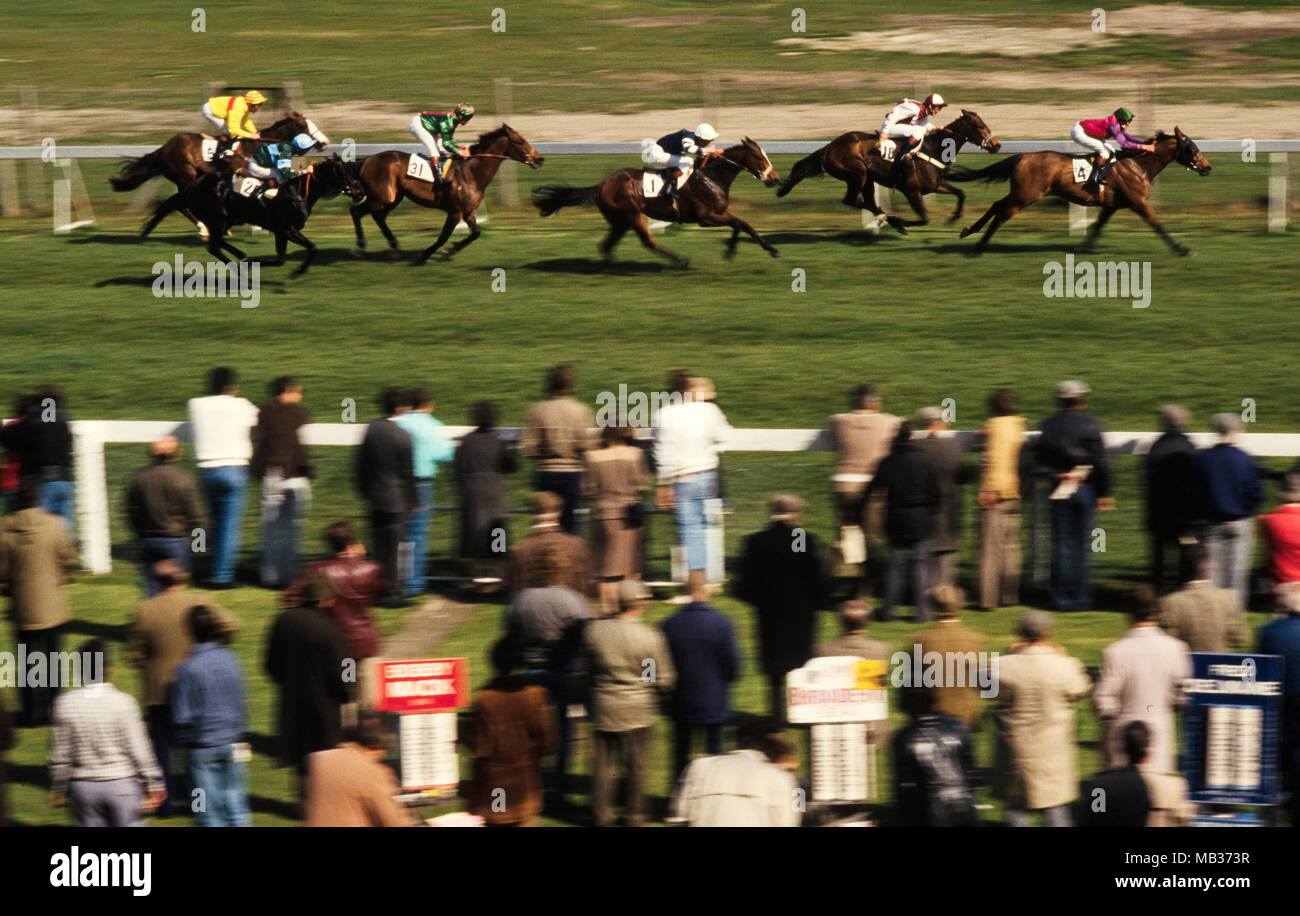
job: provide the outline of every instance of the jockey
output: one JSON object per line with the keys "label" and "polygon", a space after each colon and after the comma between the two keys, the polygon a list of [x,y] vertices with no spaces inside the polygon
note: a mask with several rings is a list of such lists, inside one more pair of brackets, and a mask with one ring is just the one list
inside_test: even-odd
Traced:
{"label": "jockey", "polygon": [[432,167],[435,186],[447,183],[441,176],[440,161],[443,156],[458,156],[466,157],[470,155],[468,146],[455,143],[454,134],[457,127],[469,121],[475,113],[473,106],[462,102],[451,112],[428,111],[417,113],[409,123],[409,130],[424,147]]}
{"label": "jockey", "polygon": [[904,160],[914,152],[927,134],[937,128],[930,118],[948,104],[939,93],[931,93],[923,100],[919,101],[908,98],[901,99],[885,118],[878,133],[878,138],[882,141],[887,138],[892,139],[898,144],[891,173],[890,183],[897,184]]}
{"label": "jockey", "polygon": [[1071,128],[1070,139],[1094,153],[1096,157],[1090,176],[1084,185],[1095,185],[1099,190],[1113,164],[1111,152],[1120,149],[1139,149],[1154,152],[1154,145],[1128,133],[1126,127],[1135,119],[1132,111],[1122,106],[1107,118],[1081,120]]}
{"label": "jockey", "polygon": [[719,151],[711,146],[718,136],[713,126],[707,123],[700,123],[693,131],[685,128],[662,137],[655,143],[647,146],[643,160],[653,168],[663,169],[667,174],[664,185],[666,197],[671,198],[675,197],[677,175],[682,172],[689,172],[693,168],[696,158],[720,155]]}
{"label": "jockey", "polygon": [[[247,164],[246,171],[254,177],[270,181],[272,190],[265,192],[266,197],[271,198],[275,196],[274,187],[285,185],[304,174],[313,174],[315,165],[310,163],[304,171],[298,172],[293,169],[292,157],[297,153],[306,152],[316,145],[316,141],[308,134],[300,133],[289,142],[281,141],[266,141],[258,145],[258,148]],[[290,194],[294,193],[290,185]]]}
{"label": "jockey", "polygon": [[261,92],[254,89],[241,96],[220,96],[209,98],[202,107],[202,113],[206,119],[219,129],[220,142],[217,155],[227,146],[232,138],[260,139],[260,134],[252,123],[249,115],[260,110],[267,100]]}

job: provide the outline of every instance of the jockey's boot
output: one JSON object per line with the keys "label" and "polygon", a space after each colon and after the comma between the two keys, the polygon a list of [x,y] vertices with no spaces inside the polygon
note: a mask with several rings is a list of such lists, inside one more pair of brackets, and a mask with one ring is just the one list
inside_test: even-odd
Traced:
{"label": "jockey's boot", "polygon": [[217,145],[213,154],[213,162],[222,160],[225,156],[231,144],[232,138],[228,133],[217,137]]}
{"label": "jockey's boot", "polygon": [[1113,157],[1104,161],[1094,160],[1091,173],[1089,177],[1082,186],[1084,190],[1093,189],[1099,191],[1113,164]]}
{"label": "jockey's boot", "polygon": [[675,202],[677,197],[677,183],[681,173],[680,169],[669,168],[664,170],[662,173],[664,181],[663,195],[670,204],[675,206]]}
{"label": "jockey's boot", "polygon": [[888,179],[890,186],[897,188],[900,186],[906,161],[911,152],[911,147],[904,149],[900,143],[895,155],[895,159],[892,166]]}

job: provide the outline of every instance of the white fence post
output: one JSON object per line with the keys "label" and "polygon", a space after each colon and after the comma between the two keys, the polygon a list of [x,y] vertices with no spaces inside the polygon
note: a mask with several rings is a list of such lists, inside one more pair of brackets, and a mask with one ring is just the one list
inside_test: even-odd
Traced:
{"label": "white fence post", "polygon": [[1269,154],[1270,166],[1268,210],[1268,232],[1285,232],[1288,221],[1288,201],[1287,197],[1288,171],[1288,160],[1286,152],[1274,152]]}
{"label": "white fence post", "polygon": [[104,442],[100,432],[100,423],[80,421],[72,423],[76,501],[82,565],[92,573],[105,574],[112,571],[110,516],[104,455]]}
{"label": "white fence post", "polygon": [[1091,221],[1089,208],[1075,203],[1071,202],[1068,205],[1068,227],[1070,235],[1080,235],[1086,232]]}

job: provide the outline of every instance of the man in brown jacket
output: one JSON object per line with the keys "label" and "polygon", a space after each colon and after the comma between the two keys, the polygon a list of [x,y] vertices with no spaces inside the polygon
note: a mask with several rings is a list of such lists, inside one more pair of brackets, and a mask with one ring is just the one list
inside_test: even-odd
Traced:
{"label": "man in brown jacket", "polygon": [[[25,482],[18,491],[17,510],[0,522],[0,586],[6,589],[11,599],[10,616],[16,630],[15,642],[24,647],[28,656],[59,652],[62,627],[71,619],[61,588],[67,574],[79,568],[79,558],[59,516],[38,507],[38,492],[34,482]],[[20,727],[39,727],[51,724],[52,707],[58,687],[52,683],[41,686],[24,686],[21,693],[19,723]]]}
{"label": "man in brown jacket", "polygon": [[382,762],[386,754],[384,735],[377,717],[363,717],[342,743],[331,749],[308,754],[306,766],[304,825],[308,827],[391,827],[414,826],[413,818],[393,798],[400,790],[393,770]]}
{"label": "man in brown jacket", "polygon": [[1161,623],[1169,634],[1184,641],[1191,652],[1231,652],[1247,643],[1248,634],[1238,592],[1214,586],[1210,580],[1211,570],[1208,551],[1200,542],[1184,546],[1182,559],[1183,587],[1160,599]]}
{"label": "man in brown jacket", "polygon": [[[851,411],[830,417],[828,431],[837,451],[837,463],[832,477],[833,489],[840,516],[841,534],[841,551],[846,564],[854,566],[864,561],[866,544],[863,523],[865,508],[865,492],[880,462],[888,453],[901,419],[881,412],[881,398],[874,385],[863,384],[856,387],[851,394]],[[880,522],[877,513],[874,522]]]}
{"label": "man in brown jacket", "polygon": [[[934,713],[960,719],[972,733],[979,730],[981,719],[980,691],[977,664],[983,664],[986,643],[983,636],[961,624],[959,616],[966,603],[965,590],[953,585],[940,585],[930,590],[930,599],[938,610],[938,622],[915,636],[923,660],[929,652],[938,653],[944,660],[944,671],[962,672],[966,675],[962,685],[945,683],[934,687]],[[955,661],[951,668],[947,663],[950,658]]]}
{"label": "man in brown jacket", "polygon": [[465,743],[474,759],[474,774],[469,787],[468,811],[484,818],[487,826],[531,826],[543,807],[541,759],[556,749],[556,735],[552,724],[551,697],[546,689],[523,676],[513,674],[518,660],[517,648],[507,636],[492,646],[491,659],[496,675],[475,697]]}
{"label": "man in brown jacket", "polygon": [[595,444],[592,434],[595,423],[594,410],[570,396],[574,386],[574,375],[571,366],[560,364],[549,370],[547,381],[548,398],[531,406],[527,414],[522,440],[523,455],[537,461],[535,489],[556,493],[564,501],[559,523],[562,530],[570,534],[576,533],[575,511],[579,503],[585,454]]}
{"label": "man in brown jacket", "polygon": [[134,472],[126,496],[126,509],[131,528],[137,539],[146,598],[152,598],[165,587],[152,576],[155,565],[163,560],[173,560],[188,571],[191,559],[190,540],[194,531],[204,525],[201,503],[193,476],[178,468],[179,444],[175,436],[163,436],[150,444],[152,463]]}
{"label": "man in brown jacket", "polygon": [[503,586],[505,595],[510,596],[521,589],[547,583],[533,582],[530,572],[536,565],[534,561],[538,551],[545,545],[556,545],[565,558],[565,567],[568,571],[567,580],[559,583],[584,595],[591,596],[594,582],[591,570],[590,550],[586,540],[561,530],[562,498],[553,492],[541,491],[533,494],[532,503],[534,514],[533,533],[513,548],[508,554]]}
{"label": "man in brown jacket", "polygon": [[158,811],[160,817],[171,817],[172,803],[183,805],[189,795],[184,780],[184,767],[174,772],[171,765],[172,749],[175,745],[168,696],[177,669],[195,646],[189,623],[190,610],[197,605],[205,605],[212,610],[224,634],[223,644],[229,644],[242,627],[241,622],[206,596],[189,590],[190,574],[174,560],[164,560],[155,564],[151,577],[162,585],[163,591],[139,604],[129,630],[126,648],[127,660],[142,671],[143,703],[150,741],[164,775],[168,796]]}

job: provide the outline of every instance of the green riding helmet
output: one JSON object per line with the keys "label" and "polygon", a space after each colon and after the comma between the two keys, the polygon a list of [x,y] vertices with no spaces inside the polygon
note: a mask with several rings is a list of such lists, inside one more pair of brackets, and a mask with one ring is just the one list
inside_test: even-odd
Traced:
{"label": "green riding helmet", "polygon": [[1132,111],[1126,107],[1122,107],[1113,112],[1118,121],[1122,123],[1131,123],[1134,119],[1134,115]]}
{"label": "green riding helmet", "polygon": [[475,112],[474,108],[470,105],[466,103],[460,103],[455,108],[454,113],[460,120],[465,121],[472,117]]}

